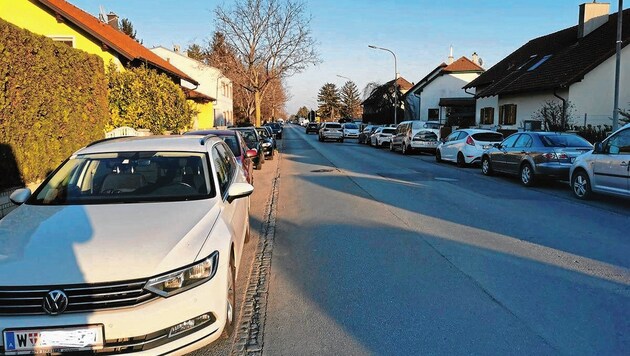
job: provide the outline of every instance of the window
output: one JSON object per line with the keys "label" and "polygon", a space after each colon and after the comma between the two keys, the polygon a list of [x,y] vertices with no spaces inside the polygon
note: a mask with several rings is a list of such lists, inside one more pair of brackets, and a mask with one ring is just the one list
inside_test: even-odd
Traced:
{"label": "window", "polygon": [[485,107],[481,109],[480,114],[480,124],[489,125],[495,124],[494,123],[494,108],[492,107]]}
{"label": "window", "polygon": [[539,67],[541,65],[549,59],[552,55],[546,55],[528,69],[528,71],[532,71]]}
{"label": "window", "polygon": [[428,109],[428,120],[439,120],[439,109]]}
{"label": "window", "polygon": [[517,70],[524,68],[533,62],[537,57],[537,55],[532,55],[527,61],[518,67]]}
{"label": "window", "polygon": [[513,134],[503,141],[501,145],[505,148],[510,148],[513,146],[520,134]]}
{"label": "window", "polygon": [[616,135],[609,139],[605,146],[605,151],[611,154],[622,154],[626,155],[630,154],[630,128],[620,132]]}
{"label": "window", "polygon": [[217,174],[217,181],[218,181],[221,194],[225,197],[228,189],[229,189],[230,183],[235,172],[236,166],[231,156],[228,152],[230,148],[226,148],[225,144],[219,143],[213,148],[212,155],[212,159],[216,168]]}
{"label": "window", "polygon": [[74,48],[74,37],[72,36],[49,36],[52,40],[56,42],[60,42]]}
{"label": "window", "polygon": [[457,140],[458,135],[459,137],[459,132],[456,131],[456,132],[451,133],[446,139],[447,142],[453,141]]}
{"label": "window", "polygon": [[516,117],[517,105],[513,104],[504,104],[506,105],[501,105],[499,108],[499,124],[502,125],[515,125],[516,123]]}
{"label": "window", "polygon": [[530,135],[524,134],[522,134],[518,139],[514,145],[515,148],[526,148],[531,147],[533,141]]}

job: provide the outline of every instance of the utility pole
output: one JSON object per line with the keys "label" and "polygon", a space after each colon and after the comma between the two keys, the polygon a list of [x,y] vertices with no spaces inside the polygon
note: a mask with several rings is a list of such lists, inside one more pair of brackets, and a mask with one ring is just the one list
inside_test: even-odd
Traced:
{"label": "utility pole", "polygon": [[617,30],[616,53],[615,83],[614,102],[613,121],[612,128],[613,132],[617,130],[619,125],[619,91],[620,81],[621,59],[622,30],[623,14],[622,16],[623,8],[623,0],[619,0],[619,4],[617,20]]}
{"label": "utility pole", "polygon": [[397,60],[396,56],[394,52],[388,49],[371,45],[368,45],[369,48],[382,50],[388,52],[392,54],[394,58],[394,63],[395,73],[393,85],[394,89],[394,97],[395,101],[394,106],[394,124],[397,124],[397,120],[398,100],[397,79],[398,79],[397,64]]}

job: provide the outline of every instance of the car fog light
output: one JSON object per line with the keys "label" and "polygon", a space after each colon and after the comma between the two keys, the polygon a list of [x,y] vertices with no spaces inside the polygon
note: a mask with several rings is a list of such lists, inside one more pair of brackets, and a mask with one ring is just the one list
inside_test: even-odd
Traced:
{"label": "car fog light", "polygon": [[169,332],[169,338],[173,337],[192,329],[207,323],[214,319],[208,314],[204,314],[197,317],[183,322],[172,327]]}

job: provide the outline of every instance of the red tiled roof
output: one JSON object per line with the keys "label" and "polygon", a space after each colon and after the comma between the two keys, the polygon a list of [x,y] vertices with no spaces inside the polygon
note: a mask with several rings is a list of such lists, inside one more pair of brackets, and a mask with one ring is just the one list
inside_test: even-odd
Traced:
{"label": "red tiled roof", "polygon": [[115,29],[109,25],[102,22],[93,16],[63,0],[37,0],[42,4],[104,43],[106,45],[129,60],[142,60],[170,74],[196,85],[199,83],[187,75],[121,31]]}
{"label": "red tiled roof", "polygon": [[398,77],[396,81],[396,83],[400,90],[409,90],[413,85],[403,77]]}
{"label": "red tiled roof", "polygon": [[[527,92],[565,88],[583,79],[586,74],[614,55],[616,49],[617,13],[610,15],[607,22],[583,38],[578,38],[578,26],[574,26],[532,40],[513,52],[476,79],[467,84],[465,88],[476,87],[478,97],[514,94]],[[625,9],[623,14],[622,48],[630,43],[630,9]]]}
{"label": "red tiled roof", "polygon": [[215,99],[209,96],[199,92],[191,89],[183,88],[184,91],[187,99],[205,101],[214,101]]}
{"label": "red tiled roof", "polygon": [[443,71],[446,72],[483,72],[484,70],[483,68],[476,64],[472,61],[464,56],[463,56],[444,68]]}

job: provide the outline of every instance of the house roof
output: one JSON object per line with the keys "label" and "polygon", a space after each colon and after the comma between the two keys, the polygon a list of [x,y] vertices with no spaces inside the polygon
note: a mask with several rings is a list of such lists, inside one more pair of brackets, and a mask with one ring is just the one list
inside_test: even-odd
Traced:
{"label": "house roof", "polygon": [[208,102],[216,100],[216,99],[212,97],[199,92],[198,91],[186,88],[183,88],[184,91],[187,99],[190,99],[195,101]]}
{"label": "house roof", "polygon": [[483,68],[464,56],[463,56],[449,65],[443,62],[440,64],[428,74],[414,85],[409,91],[409,93],[414,93],[425,87],[438,77],[444,74],[465,73],[473,72],[480,73],[484,72]]}
{"label": "house roof", "polygon": [[196,85],[199,83],[187,75],[121,31],[115,29],[109,25],[102,22],[93,16],[63,0],[37,0],[43,5],[61,16],[99,40],[104,44],[129,60],[137,60],[145,61],[154,66],[174,76],[185,80]]}
{"label": "house roof", "polygon": [[[396,83],[398,87],[399,87],[401,91],[404,90],[406,91],[410,89],[413,85],[403,77],[399,77],[396,79]],[[387,83],[390,83],[394,81],[391,81]]]}
{"label": "house roof", "polygon": [[[581,81],[586,74],[614,55],[616,50],[617,13],[610,15],[607,22],[583,38],[578,39],[578,26],[573,26],[557,32],[531,40],[474,80],[467,84],[464,88],[477,87],[477,96],[482,97],[511,94],[534,91],[567,88],[572,84]],[[623,13],[623,19],[622,48],[630,42],[630,9],[625,9]]]}
{"label": "house roof", "polygon": [[[401,92],[405,92],[409,90],[413,85],[408,81],[402,77],[398,77],[396,80],[396,84]],[[377,96],[382,94],[382,92],[378,90],[374,90],[361,104],[364,105],[374,101],[375,99],[375,95]],[[391,80],[377,87],[379,88],[384,88],[391,87],[395,80]]]}

